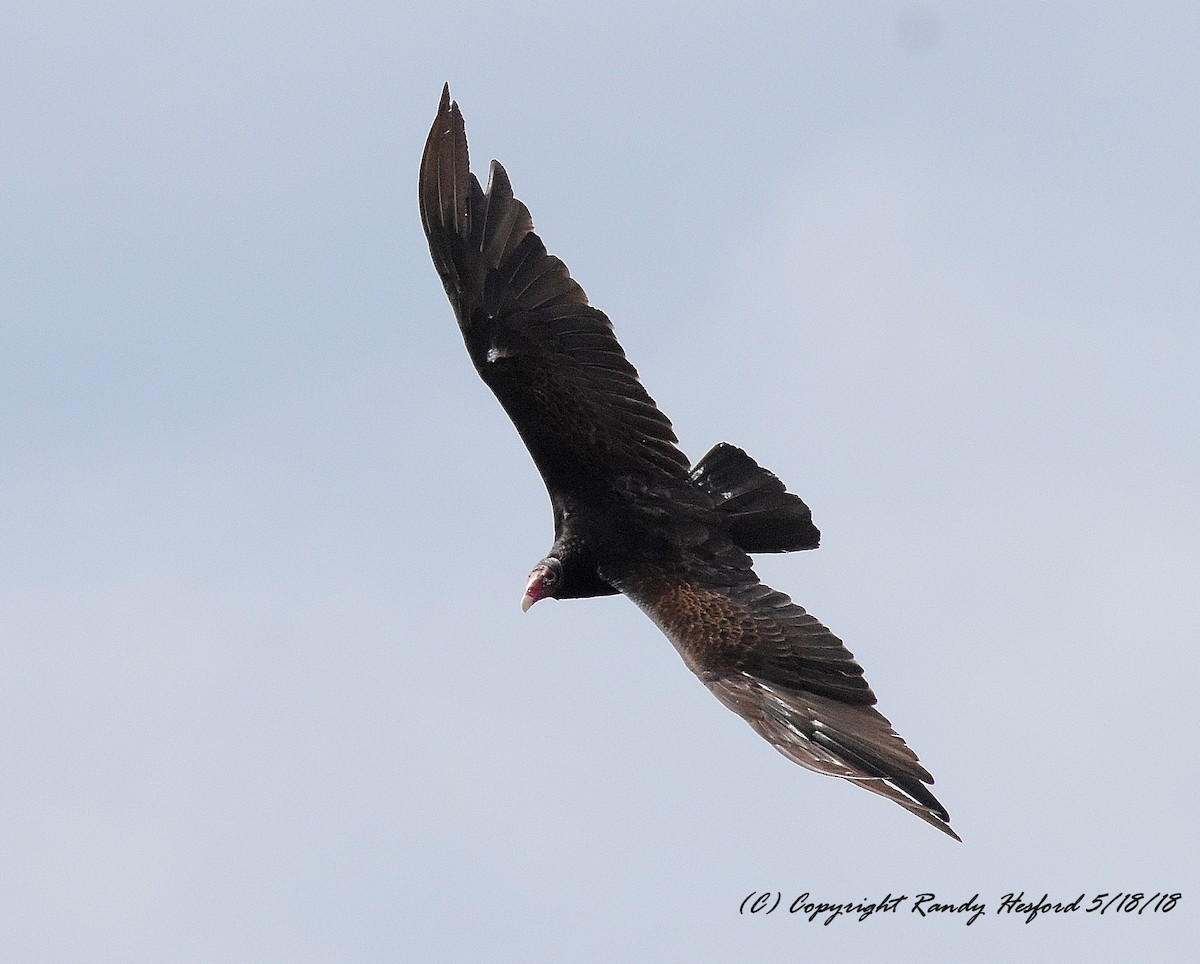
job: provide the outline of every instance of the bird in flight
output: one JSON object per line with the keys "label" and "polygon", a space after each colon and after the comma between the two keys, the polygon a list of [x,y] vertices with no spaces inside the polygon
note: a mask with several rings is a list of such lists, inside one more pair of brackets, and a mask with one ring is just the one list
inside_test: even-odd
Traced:
{"label": "bird in flight", "polygon": [[816,549],[820,535],[804,502],[739,448],[721,442],[693,466],[677,446],[671,424],[644,388],[602,311],[591,304],[562,261],[548,252],[502,166],[493,160],[486,191],[470,171],[464,121],[446,86],[423,153],[419,178],[419,207],[429,247],[475,368],[513,421],[545,482],[553,510],[555,542],[529,575],[521,605],[524,611],[543,598],[569,599],[623,593],[648,615],[674,644],[689,669],[723,702],[788,759],[817,772],[844,778],[893,801],[957,840],[947,811],[928,789],[934,779],[881,713],[861,667],[841,640],[789,597],[759,582],[749,554]]}

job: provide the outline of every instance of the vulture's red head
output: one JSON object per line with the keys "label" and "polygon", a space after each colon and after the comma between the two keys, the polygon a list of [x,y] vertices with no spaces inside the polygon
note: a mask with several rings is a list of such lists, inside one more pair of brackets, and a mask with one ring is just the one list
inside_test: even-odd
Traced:
{"label": "vulture's red head", "polygon": [[530,573],[521,604],[522,611],[526,613],[532,605],[543,598],[553,598],[561,581],[562,573],[562,564],[557,558],[547,557],[538,564]]}

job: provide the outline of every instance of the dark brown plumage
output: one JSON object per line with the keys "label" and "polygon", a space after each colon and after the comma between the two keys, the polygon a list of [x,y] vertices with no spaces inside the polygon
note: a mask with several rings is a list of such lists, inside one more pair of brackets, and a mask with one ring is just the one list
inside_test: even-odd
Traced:
{"label": "dark brown plumage", "polygon": [[516,426],[546,483],[553,510],[556,541],[529,577],[523,608],[544,597],[569,598],[624,593],[656,622],[708,689],[789,759],[816,771],[845,778],[892,800],[956,839],[946,810],[925,786],[934,780],[880,712],[859,664],[836,636],[785,595],[759,583],[748,554],[816,548],[820,536],[804,503],[738,448],[721,442],[690,470],[669,422],[645,391],[602,312],[591,305],[562,262],[547,252],[500,164],[493,160],[486,192],[469,170],[464,123],[446,87],[422,157],[419,190],[421,218],[435,265],[451,301],[471,359]]}

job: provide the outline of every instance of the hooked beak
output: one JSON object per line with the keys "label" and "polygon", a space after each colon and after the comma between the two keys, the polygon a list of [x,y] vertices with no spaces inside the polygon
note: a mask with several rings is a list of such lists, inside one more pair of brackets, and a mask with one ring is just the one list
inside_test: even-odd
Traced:
{"label": "hooked beak", "polygon": [[543,578],[546,572],[546,566],[538,565],[531,573],[521,603],[521,607],[523,614],[546,594],[543,582]]}

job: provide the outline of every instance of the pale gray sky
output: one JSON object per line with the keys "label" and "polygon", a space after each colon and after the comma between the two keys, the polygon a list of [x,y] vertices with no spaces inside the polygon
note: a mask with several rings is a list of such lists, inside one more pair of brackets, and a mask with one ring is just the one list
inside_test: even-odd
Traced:
{"label": "pale gray sky", "polygon": [[[17,961],[775,960],[1030,961],[1186,960],[1198,938],[1194,694],[1198,665],[1200,305],[1200,9],[1194,3],[770,4],[196,4],[8,2],[0,13],[0,492],[0,958]],[[416,217],[416,164],[445,80],[463,108],[476,171],[500,157],[548,243],[603,309],[693,459],[722,438],[744,447],[810,503],[825,540],[819,552],[763,559],[760,572],[831,626],[860,658],[889,718],[932,769],[962,846],[873,795],[790,765],[698,684],[654,626],[622,598],[517,607],[526,574],[553,538],[545,491],[513,428],[470,366]],[[822,925],[737,914],[744,896],[763,889],[842,902],[930,892],[956,904],[978,893],[989,913],[974,923],[902,914]],[[1121,891],[1184,891],[1173,913],[1018,920],[993,915],[1004,893],[1065,900]]]}

